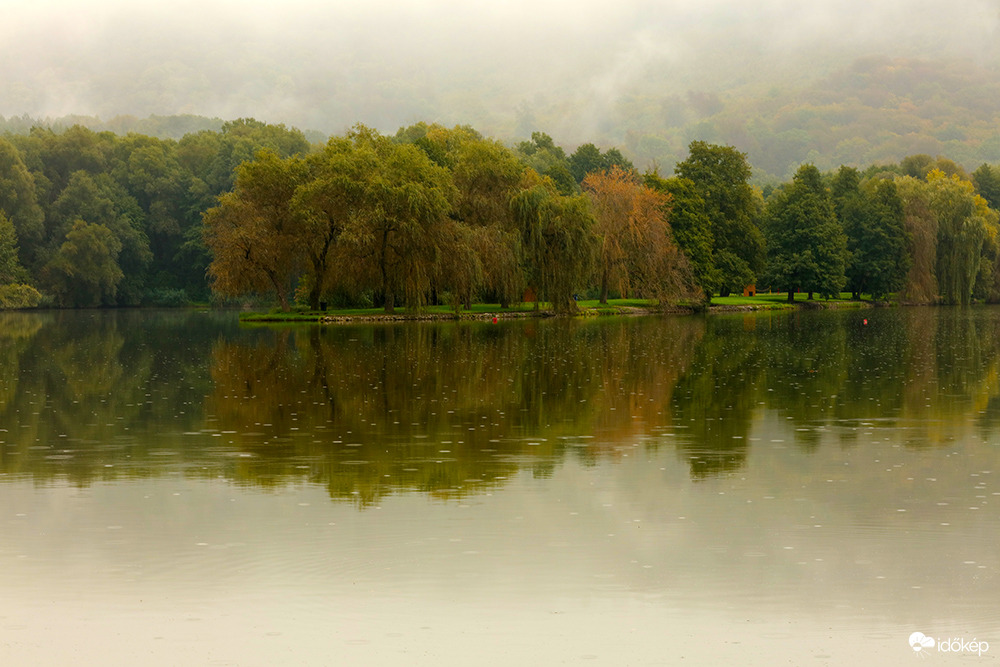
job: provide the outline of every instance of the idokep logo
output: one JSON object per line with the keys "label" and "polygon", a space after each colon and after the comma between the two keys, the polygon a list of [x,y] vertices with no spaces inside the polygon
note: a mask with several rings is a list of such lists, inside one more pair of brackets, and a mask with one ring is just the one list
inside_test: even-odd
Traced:
{"label": "idokep logo", "polygon": [[913,632],[909,638],[909,643],[912,649],[917,652],[934,648],[936,643],[934,639],[928,637],[921,632]]}
{"label": "idokep logo", "polygon": [[968,641],[963,638],[950,638],[938,641],[919,632],[914,632],[909,637],[909,645],[916,652],[924,652],[934,650],[941,653],[969,653],[981,656],[989,650],[988,642],[973,639]]}

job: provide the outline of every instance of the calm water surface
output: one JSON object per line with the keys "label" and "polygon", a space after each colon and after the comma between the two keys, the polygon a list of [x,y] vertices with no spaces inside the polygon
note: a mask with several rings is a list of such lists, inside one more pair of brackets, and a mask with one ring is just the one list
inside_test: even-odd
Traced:
{"label": "calm water surface", "polygon": [[[901,664],[905,661],[994,662],[1000,648],[1000,309],[941,308],[689,317],[277,328],[240,328],[233,313],[99,312],[0,315],[0,664],[439,665]],[[947,643],[913,651],[909,639],[914,631]]]}

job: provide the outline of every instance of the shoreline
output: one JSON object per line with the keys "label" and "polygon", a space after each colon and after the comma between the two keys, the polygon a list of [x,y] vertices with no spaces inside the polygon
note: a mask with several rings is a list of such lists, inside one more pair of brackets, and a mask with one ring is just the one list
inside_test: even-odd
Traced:
{"label": "shoreline", "polygon": [[362,322],[369,323],[389,322],[450,321],[485,321],[536,318],[566,318],[626,316],[717,314],[804,310],[855,309],[887,307],[891,304],[867,301],[824,301],[814,300],[789,303],[741,304],[728,304],[712,305],[702,308],[687,306],[654,307],[620,306],[614,305],[582,308],[574,313],[557,313],[549,309],[533,310],[503,310],[476,312],[364,313],[352,313],[338,314],[334,312],[308,314],[300,313],[240,313],[240,322],[249,324],[262,323],[280,323],[284,324],[307,323],[338,324]]}

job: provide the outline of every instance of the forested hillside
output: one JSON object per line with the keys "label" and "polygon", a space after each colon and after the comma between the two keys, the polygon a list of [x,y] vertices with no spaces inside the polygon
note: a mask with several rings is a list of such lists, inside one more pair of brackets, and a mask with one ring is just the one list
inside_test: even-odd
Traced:
{"label": "forested hillside", "polygon": [[[550,132],[556,141],[571,148],[590,141],[606,149],[615,145],[641,170],[656,164],[667,168],[687,157],[687,147],[693,139],[730,145],[747,154],[758,185],[790,179],[801,163],[813,163],[824,172],[845,165],[862,168],[872,164],[893,164],[912,154],[944,155],[971,171],[984,162],[1000,162],[1000,72],[968,60],[929,60],[871,57],[822,75],[779,77],[768,83],[757,80],[720,91],[664,87],[653,77],[632,85],[602,110],[601,119],[585,134],[565,123],[575,112],[571,100],[540,99],[506,120],[475,110],[450,111],[442,116],[460,119],[510,145],[525,140],[538,130]],[[25,134],[35,125],[49,126],[60,131],[78,124],[99,132],[136,133],[177,140],[190,133],[222,130],[223,120],[184,115],[139,117],[119,116],[108,119],[79,116],[39,119],[22,116],[0,119],[0,131]],[[338,127],[303,128],[308,141],[321,144],[329,134],[341,133]],[[394,132],[396,127],[378,127],[382,132]]]}
{"label": "forested hillside", "polygon": [[1000,73],[966,61],[934,61],[880,58],[861,59],[849,67],[815,80],[801,78],[793,82],[744,86],[721,93],[691,91],[658,96],[638,91],[619,105],[609,135],[640,166],[653,161],[668,165],[684,158],[688,142],[697,139],[734,145],[749,155],[759,181],[789,179],[800,163],[813,163],[822,170],[834,169],[843,164],[856,167],[895,163],[910,154],[946,155],[971,170],[980,163],[1000,161]]}

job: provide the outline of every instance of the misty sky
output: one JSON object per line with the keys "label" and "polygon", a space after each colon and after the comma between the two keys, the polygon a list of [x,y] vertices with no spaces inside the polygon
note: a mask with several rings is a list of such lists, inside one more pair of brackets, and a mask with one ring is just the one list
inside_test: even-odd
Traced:
{"label": "misty sky", "polygon": [[774,76],[778,80],[807,76],[811,68],[843,66],[864,55],[970,57],[987,66],[998,63],[1000,0],[826,0],[807,2],[800,0],[618,0],[501,0],[239,1],[3,0],[4,16],[0,29],[0,115],[62,116],[68,114],[111,116],[189,113],[230,119],[243,116],[336,133],[359,121],[387,131],[418,120],[471,124],[489,133],[515,133],[530,125],[533,113],[547,109],[562,120],[556,132],[581,136],[597,131],[607,110],[625,94],[699,90],[723,92]]}

